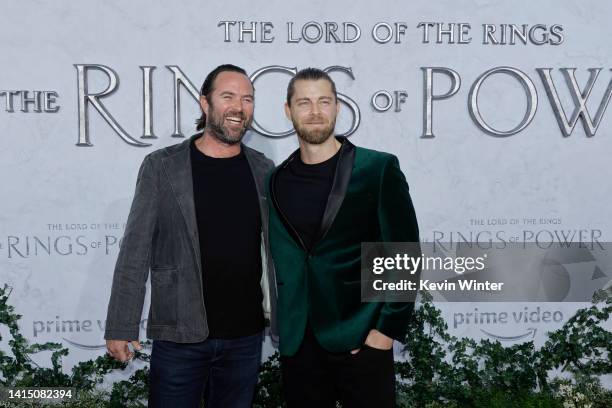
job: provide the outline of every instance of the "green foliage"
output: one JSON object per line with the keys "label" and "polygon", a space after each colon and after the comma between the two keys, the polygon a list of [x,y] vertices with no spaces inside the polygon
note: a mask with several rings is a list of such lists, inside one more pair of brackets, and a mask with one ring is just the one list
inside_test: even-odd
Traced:
{"label": "green foliage", "polygon": [[598,291],[594,298],[595,304],[588,308],[578,310],[560,329],[549,334],[549,338],[540,351],[540,364],[542,370],[562,367],[563,371],[567,371],[575,375],[592,377],[612,372],[612,333],[604,329],[600,324],[609,320],[612,309],[612,297],[609,291]]}
{"label": "green foliage", "polygon": [[432,404],[441,404],[445,406],[494,407],[556,407],[567,401],[567,396],[559,394],[559,387],[550,387],[548,374],[551,369],[559,369],[572,375],[574,382],[572,387],[581,389],[586,401],[594,405],[596,400],[612,406],[611,392],[602,388],[597,376],[612,373],[612,334],[600,325],[607,321],[612,311],[612,292],[600,291],[593,296],[593,306],[579,310],[560,329],[548,334],[548,339],[540,349],[535,348],[532,341],[505,347],[498,341],[482,340],[478,342],[468,338],[459,339],[446,333],[448,328],[439,310],[431,304],[431,296],[424,294],[422,305],[416,310],[414,320],[406,337],[404,348],[405,361],[396,363],[399,380],[399,406],[412,407],[425,407]]}
{"label": "green foliage", "polygon": [[[431,301],[431,296],[425,292],[406,336],[403,350],[405,361],[396,361],[398,407],[449,408],[468,407],[481,408],[605,408],[612,406],[612,391],[603,389],[597,376],[612,373],[612,333],[602,327],[612,313],[612,292],[600,291],[594,296],[592,306],[579,310],[559,329],[548,334],[548,339],[540,349],[535,348],[532,341],[505,347],[498,341],[482,340],[478,342],[469,338],[457,338],[448,334],[448,326]],[[133,373],[127,380],[115,382],[109,392],[99,389],[106,376],[116,370],[125,370],[126,366],[105,355],[77,364],[68,375],[62,371],[62,358],[69,352],[58,343],[30,344],[19,332],[18,322],[21,318],[7,302],[10,292],[5,285],[0,291],[0,324],[8,327],[12,339],[8,342],[10,354],[0,350],[0,385],[8,387],[75,387],[78,391],[77,398],[53,406],[64,407],[145,407],[148,390],[148,364]],[[279,356],[276,352],[262,365],[253,406],[257,408],[283,408]],[[40,367],[31,360],[31,354],[50,352],[50,368]],[[48,407],[39,402],[8,403],[0,401],[0,407]],[[559,369],[569,375],[571,379],[549,379],[549,371]],[[149,355],[137,352],[134,359],[149,363]]]}
{"label": "green foliage", "polygon": [[[127,364],[118,362],[106,354],[89,361],[81,362],[73,367],[70,374],[63,373],[61,358],[70,352],[59,343],[29,344],[26,338],[20,333],[18,323],[22,316],[15,313],[14,307],[7,302],[11,289],[6,285],[0,289],[0,325],[6,325],[12,338],[9,342],[10,354],[0,349],[0,387],[53,387],[74,388],[79,391],[77,401],[70,401],[56,406],[79,407],[108,407],[145,406],[148,386],[148,367],[135,371],[128,380],[115,382],[110,393],[97,390],[97,386],[103,383],[105,376],[115,370],[125,370]],[[51,368],[40,367],[31,360],[31,355],[45,351],[51,353]],[[136,351],[134,360],[149,362],[149,355]],[[23,403],[5,406],[33,407],[44,406],[39,403]],[[145,345],[151,345],[148,341]]]}
{"label": "green foliage", "polygon": [[283,407],[284,404],[281,387],[281,375],[279,357],[279,353],[275,352],[269,359],[261,365],[258,385],[253,403],[253,408]]}
{"label": "green foliage", "polygon": [[63,408],[99,408],[108,406],[108,394],[103,392],[93,391],[79,391],[77,395],[70,400],[66,400],[60,403],[55,403],[53,404],[36,401],[30,402],[22,401],[24,402],[0,402],[0,408],[48,408],[52,407]]}

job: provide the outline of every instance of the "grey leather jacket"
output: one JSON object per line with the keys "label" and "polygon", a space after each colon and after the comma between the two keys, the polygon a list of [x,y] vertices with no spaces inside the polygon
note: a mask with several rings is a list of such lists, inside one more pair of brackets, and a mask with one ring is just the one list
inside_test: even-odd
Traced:
{"label": "grey leather jacket", "polygon": [[[150,272],[151,280],[151,305],[148,317],[147,338],[184,343],[203,341],[209,336],[202,287],[202,267],[193,195],[192,174],[189,143],[202,135],[199,133],[181,143],[152,152],[145,157],[139,171],[136,188],[115,269],[106,322],[105,339],[128,340],[137,340],[145,294],[145,285]],[[273,162],[260,153],[242,144],[256,184],[262,220],[262,286],[265,317],[271,322],[271,331],[273,335],[277,334],[275,312],[277,295],[273,263],[269,253],[268,230],[268,206],[264,183],[266,174],[274,167]]]}

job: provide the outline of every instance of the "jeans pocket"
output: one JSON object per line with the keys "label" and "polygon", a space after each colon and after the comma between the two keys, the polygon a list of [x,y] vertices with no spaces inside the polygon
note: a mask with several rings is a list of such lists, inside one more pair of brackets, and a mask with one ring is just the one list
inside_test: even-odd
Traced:
{"label": "jeans pocket", "polygon": [[177,321],[178,286],[177,277],[178,272],[176,268],[156,268],[151,270],[151,320],[150,324],[153,326],[175,326]]}

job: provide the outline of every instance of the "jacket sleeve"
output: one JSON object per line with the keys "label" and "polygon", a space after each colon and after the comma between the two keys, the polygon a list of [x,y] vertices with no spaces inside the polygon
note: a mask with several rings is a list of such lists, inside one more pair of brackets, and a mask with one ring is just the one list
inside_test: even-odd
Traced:
{"label": "jacket sleeve", "polygon": [[104,338],[119,340],[137,340],[139,335],[139,328],[146,289],[145,285],[149,274],[151,249],[157,221],[158,197],[157,177],[154,171],[150,156],[145,157],[139,171],[134,196],[114,272],[111,294],[107,313],[106,326]]}
{"label": "jacket sleeve", "polygon": [[[415,212],[409,192],[409,188],[403,173],[400,168],[398,159],[393,155],[386,162],[382,174],[382,179],[380,183],[378,215],[383,242],[408,242],[413,243],[410,256],[420,256],[419,233]],[[391,302],[387,301],[383,305],[375,328],[387,336],[400,341],[404,341],[404,337],[414,309],[414,302]],[[420,274],[420,269],[409,279],[418,281]]]}

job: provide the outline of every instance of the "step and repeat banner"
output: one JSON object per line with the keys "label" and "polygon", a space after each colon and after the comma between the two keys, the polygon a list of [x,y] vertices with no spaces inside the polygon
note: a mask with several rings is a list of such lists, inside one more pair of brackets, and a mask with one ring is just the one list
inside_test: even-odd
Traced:
{"label": "step and repeat banner", "polygon": [[[336,82],[342,107],[336,129],[357,145],[396,154],[409,183],[423,242],[604,243],[612,239],[611,197],[612,112],[606,111],[612,94],[612,52],[610,48],[612,4],[599,1],[382,1],[269,1],[261,4],[245,1],[84,1],[5,1],[0,6],[0,281],[13,288],[9,300],[21,315],[21,331],[31,342],[60,342],[70,349],[67,365],[104,353],[103,331],[114,266],[133,193],[138,169],[144,155],[193,135],[199,112],[198,91],[207,73],[220,64],[232,63],[246,68],[256,87],[255,121],[244,142],[280,163],[297,147],[297,138],[283,112],[287,83],[297,70],[310,66],[325,69]],[[610,284],[612,272],[588,257],[592,273],[572,274],[572,261],[557,271],[563,287],[541,302],[438,302],[453,335],[496,339],[507,345],[532,340],[541,345],[549,331],[559,328],[583,303],[572,302],[577,286],[585,293]],[[141,339],[147,323],[144,306]],[[8,349],[4,331],[2,349]]]}

